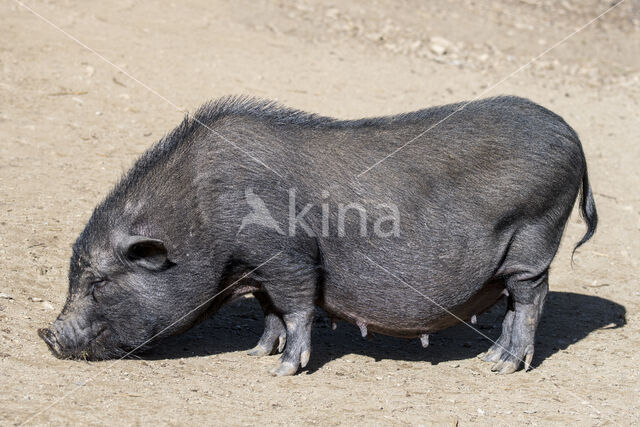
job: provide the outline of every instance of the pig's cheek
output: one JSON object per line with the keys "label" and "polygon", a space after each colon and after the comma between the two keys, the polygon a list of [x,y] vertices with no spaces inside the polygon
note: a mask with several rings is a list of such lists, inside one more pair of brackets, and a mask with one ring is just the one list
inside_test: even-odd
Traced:
{"label": "pig's cheek", "polygon": [[109,283],[98,286],[95,286],[92,291],[92,299],[95,305],[95,306],[107,309],[113,306],[125,303],[131,296],[121,287],[114,283]]}

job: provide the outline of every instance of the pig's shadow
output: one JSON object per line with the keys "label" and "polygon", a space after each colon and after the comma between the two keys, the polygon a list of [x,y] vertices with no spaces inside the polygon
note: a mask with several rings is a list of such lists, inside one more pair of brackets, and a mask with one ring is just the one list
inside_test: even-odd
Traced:
{"label": "pig's shadow", "polygon": [[[419,340],[408,340],[378,335],[369,340],[361,338],[358,328],[344,322],[339,322],[337,330],[333,331],[325,314],[319,313],[314,323],[312,356],[308,368],[309,372],[313,372],[328,362],[342,356],[354,353],[371,357],[377,361],[386,359],[429,362],[434,365],[444,361],[467,359],[486,351],[492,343],[467,326],[460,325],[433,335],[428,349],[422,349]],[[246,351],[255,345],[263,330],[262,311],[253,298],[243,298],[226,306],[212,318],[181,335],[164,340],[153,349],[138,356],[148,359],[167,359],[202,356],[235,351]],[[582,339],[598,328],[612,329],[624,326],[626,310],[622,305],[600,297],[566,292],[549,292],[545,307],[545,311],[536,336],[536,349],[533,365],[537,366],[548,357]],[[495,341],[500,334],[501,322],[505,307],[503,302],[478,317],[477,329]],[[250,363],[249,355],[246,363]]]}

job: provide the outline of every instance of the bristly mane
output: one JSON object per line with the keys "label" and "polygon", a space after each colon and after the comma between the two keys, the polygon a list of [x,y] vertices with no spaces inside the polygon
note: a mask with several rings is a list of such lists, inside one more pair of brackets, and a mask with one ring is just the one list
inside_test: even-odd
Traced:
{"label": "bristly mane", "polygon": [[[178,144],[191,136],[202,127],[206,128],[214,125],[215,121],[223,117],[234,116],[247,116],[276,125],[294,125],[302,127],[345,129],[361,127],[387,125],[414,119],[423,119],[429,116],[447,113],[458,108],[464,104],[452,104],[428,108],[401,114],[349,120],[343,120],[311,113],[285,106],[275,101],[240,95],[232,95],[216,99],[205,103],[191,116],[187,114],[182,123],[146,152],[143,157],[155,158],[164,156]],[[506,96],[491,98],[493,100],[499,102],[515,98]]]}
{"label": "bristly mane", "polygon": [[306,112],[284,106],[275,101],[245,96],[232,95],[216,99],[205,103],[192,115],[186,115],[182,122],[158,142],[149,148],[136,162],[123,181],[130,182],[137,171],[145,170],[165,158],[183,142],[191,137],[202,128],[214,128],[216,121],[221,118],[231,116],[248,116],[277,125],[294,124],[300,126],[311,127],[334,126],[342,127],[357,121],[343,121]]}
{"label": "bristly mane", "polygon": [[281,105],[276,101],[257,98],[249,96],[235,95],[231,95],[207,102],[197,110],[192,119],[196,124],[210,124],[222,116],[237,115],[246,115],[261,119],[267,120],[276,124],[295,124],[305,126],[316,126],[329,125],[340,121],[330,117],[326,117]]}

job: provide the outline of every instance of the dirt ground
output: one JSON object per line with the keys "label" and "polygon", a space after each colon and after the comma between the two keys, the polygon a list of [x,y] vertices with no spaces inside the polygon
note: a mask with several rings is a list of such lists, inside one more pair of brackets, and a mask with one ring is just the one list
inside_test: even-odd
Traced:
{"label": "dirt ground", "polygon": [[[259,424],[562,424],[625,425],[640,423],[640,289],[639,285],[640,225],[640,1],[628,0],[515,74],[511,74],[610,7],[611,1],[581,0],[437,1],[274,1],[98,2],[26,0],[40,18],[13,0],[3,0],[0,11],[0,424]],[[601,223],[595,238],[577,252],[572,268],[569,251],[585,230],[577,214],[571,217],[551,275],[551,291],[537,339],[533,371],[497,376],[477,356],[491,344],[463,325],[434,335],[426,351],[418,342],[379,336],[363,341],[355,326],[342,323],[335,332],[322,316],[315,323],[310,367],[295,377],[273,378],[267,373],[278,357],[252,358],[244,353],[256,343],[262,329],[262,315],[254,299],[242,299],[188,333],[168,340],[150,354],[117,362],[74,362],[54,359],[35,331],[53,320],[64,303],[71,245],[93,209],[135,158],[183,118],[177,107],[192,111],[205,100],[233,92],[271,98],[294,107],[342,118],[389,114],[482,96],[513,94],[529,97],[562,115],[580,134],[587,157]],[[501,306],[479,317],[479,329],[494,339],[498,336]],[[110,61],[111,65],[44,21],[48,20]]]}

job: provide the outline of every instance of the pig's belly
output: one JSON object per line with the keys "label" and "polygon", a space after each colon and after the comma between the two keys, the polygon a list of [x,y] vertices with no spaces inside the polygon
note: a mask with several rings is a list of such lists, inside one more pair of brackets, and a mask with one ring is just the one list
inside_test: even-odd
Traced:
{"label": "pig's belly", "polygon": [[320,303],[321,307],[333,318],[338,318],[359,325],[366,325],[367,331],[393,336],[409,338],[414,338],[426,333],[436,332],[457,324],[463,321],[468,322],[472,316],[482,313],[497,303],[504,294],[505,285],[504,281],[494,280],[486,283],[478,290],[463,301],[455,303],[451,306],[436,301],[417,294],[415,298],[404,304],[404,310],[401,309],[403,302],[395,301],[385,306],[362,305],[353,301],[345,301],[338,298],[328,289]]}

